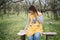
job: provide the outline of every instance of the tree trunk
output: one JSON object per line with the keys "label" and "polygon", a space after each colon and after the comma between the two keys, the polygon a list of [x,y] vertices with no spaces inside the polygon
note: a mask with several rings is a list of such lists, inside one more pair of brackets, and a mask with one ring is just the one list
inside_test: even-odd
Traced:
{"label": "tree trunk", "polygon": [[57,20],[58,20],[58,16],[57,11],[52,12],[54,13],[54,19]]}

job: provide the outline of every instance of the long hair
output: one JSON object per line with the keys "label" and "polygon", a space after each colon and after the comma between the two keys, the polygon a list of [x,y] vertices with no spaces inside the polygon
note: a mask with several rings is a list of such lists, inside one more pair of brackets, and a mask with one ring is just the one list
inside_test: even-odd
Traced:
{"label": "long hair", "polygon": [[29,10],[34,11],[32,12],[37,13],[38,16],[37,10],[32,4],[29,8]]}

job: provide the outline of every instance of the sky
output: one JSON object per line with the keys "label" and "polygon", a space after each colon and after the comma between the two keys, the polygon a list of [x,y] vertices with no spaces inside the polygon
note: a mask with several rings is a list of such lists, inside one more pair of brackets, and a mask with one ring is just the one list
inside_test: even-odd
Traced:
{"label": "sky", "polygon": [[[43,5],[48,3],[44,1],[46,0],[40,0],[42,5],[45,6]],[[33,1],[37,2],[39,0],[29,0],[31,4]],[[25,1],[27,1],[28,5],[29,4],[28,0]],[[18,0],[12,0],[15,1],[20,1]],[[23,1],[24,3],[25,0]]]}
{"label": "sky", "polygon": [[[45,6],[43,5],[48,3],[44,1],[46,0],[40,0],[42,5]],[[32,0],[28,0],[32,3],[34,1]],[[34,0],[36,2],[39,0]]]}

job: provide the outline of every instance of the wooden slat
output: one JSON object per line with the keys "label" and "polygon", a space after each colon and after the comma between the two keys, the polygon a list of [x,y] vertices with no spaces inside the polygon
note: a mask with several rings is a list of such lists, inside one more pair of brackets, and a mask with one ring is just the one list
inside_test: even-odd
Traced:
{"label": "wooden slat", "polygon": [[57,33],[55,32],[43,32],[43,35],[57,35]]}

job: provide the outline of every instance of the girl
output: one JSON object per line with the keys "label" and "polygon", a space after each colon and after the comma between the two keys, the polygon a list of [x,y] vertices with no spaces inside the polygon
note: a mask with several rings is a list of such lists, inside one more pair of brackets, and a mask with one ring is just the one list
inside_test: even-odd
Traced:
{"label": "girl", "polygon": [[29,8],[28,20],[27,25],[25,28],[26,32],[27,37],[28,35],[28,40],[40,40],[40,36],[43,32],[42,26],[41,22],[37,20],[37,16],[42,16],[42,14],[36,10],[36,9],[32,4]]}

